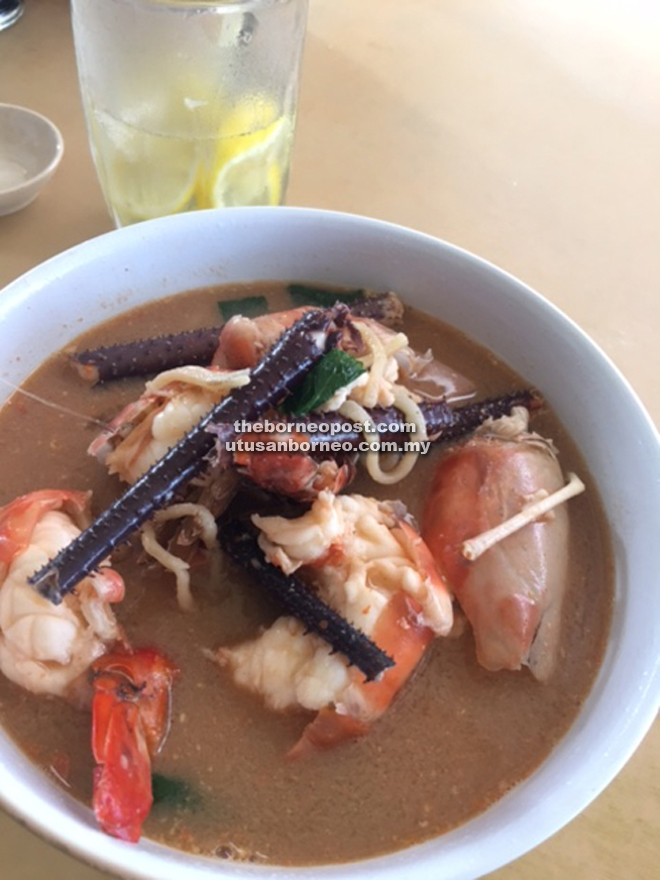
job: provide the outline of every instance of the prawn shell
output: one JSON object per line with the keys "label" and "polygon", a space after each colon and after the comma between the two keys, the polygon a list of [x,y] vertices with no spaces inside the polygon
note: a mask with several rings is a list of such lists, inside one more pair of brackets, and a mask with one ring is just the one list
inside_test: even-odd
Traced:
{"label": "prawn shell", "polygon": [[528,664],[537,679],[546,681],[554,667],[558,646],[560,609],[566,585],[568,546],[568,516],[564,505],[555,509],[547,519],[531,523],[488,550],[474,562],[467,561],[460,550],[463,542],[493,527],[519,511],[540,488],[554,493],[564,482],[555,457],[531,442],[508,442],[479,438],[450,453],[440,461],[424,515],[423,536],[471,624],[475,639],[478,662],[489,671],[516,670]]}
{"label": "prawn shell", "polygon": [[47,512],[66,508],[76,523],[82,527],[89,521],[88,509],[91,493],[61,490],[39,490],[16,498],[0,509],[0,581],[4,579],[8,568],[16,556],[25,550],[30,543],[32,535],[37,524]]}
{"label": "prawn shell", "polygon": [[[233,460],[241,475],[245,476],[259,486],[271,493],[288,497],[302,502],[313,501],[323,489],[327,489],[337,494],[351,482],[355,475],[355,463],[346,456],[342,462],[340,456],[319,460],[301,451],[273,451],[251,452],[240,450],[234,453]],[[299,444],[309,442],[307,435],[290,432],[277,435],[276,440]],[[241,444],[263,442],[266,435],[259,433],[248,433],[241,436]]]}
{"label": "prawn shell", "polygon": [[402,590],[391,598],[381,613],[372,636],[381,649],[390,655],[394,661],[394,665],[387,669],[376,681],[365,681],[352,669],[353,684],[361,689],[370,713],[368,722],[356,719],[334,707],[322,709],[304,730],[300,739],[288,753],[289,758],[296,759],[308,756],[321,749],[331,748],[343,741],[363,736],[370,730],[371,724],[384,714],[400,690],[413,673],[434,637],[433,631],[421,622],[422,616],[420,605]]}
{"label": "prawn shell", "polygon": [[150,754],[157,754],[169,729],[170,717],[170,699],[172,682],[179,673],[178,667],[162,653],[152,648],[142,648],[133,652],[125,652],[119,651],[101,656],[93,665],[94,685],[97,692],[111,690],[116,694],[122,692],[122,687],[127,690],[126,698],[130,699],[130,690],[135,692]]}
{"label": "prawn shell", "polygon": [[169,729],[171,684],[179,669],[156,649],[144,648],[133,652],[121,650],[102,656],[92,666],[95,693],[92,704],[92,752],[96,763],[92,804],[97,822],[106,833],[129,842],[136,842],[140,837],[142,825],[152,807],[151,758],[160,748]]}
{"label": "prawn shell", "polygon": [[128,842],[138,842],[142,825],[149,813],[153,802],[151,783],[151,768],[149,754],[138,707],[135,703],[125,701],[118,704],[114,696],[106,692],[95,693],[93,704],[93,718],[104,716],[102,725],[96,724],[93,733],[94,757],[99,765],[94,772],[94,790],[92,804],[95,816],[100,826],[106,833]]}
{"label": "prawn shell", "polygon": [[220,333],[217,350],[213,357],[212,365],[232,369],[239,369],[255,366],[258,362],[272,347],[282,334],[307,313],[316,309],[310,305],[298,308],[264,315],[254,319],[238,315],[233,316],[223,327]]}

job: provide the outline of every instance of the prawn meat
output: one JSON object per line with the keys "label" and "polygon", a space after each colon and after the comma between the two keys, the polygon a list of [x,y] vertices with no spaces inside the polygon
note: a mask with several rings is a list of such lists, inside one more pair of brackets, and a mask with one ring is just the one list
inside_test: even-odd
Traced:
{"label": "prawn meat", "polygon": [[121,631],[109,604],[121,601],[124,595],[124,582],[120,575],[105,563],[80,582],[75,593],[68,595],[57,606],[41,595],[28,583],[28,578],[44,564],[78,536],[91,520],[88,493],[59,490],[39,490],[20,497],[0,509],[0,670],[9,679],[33,693],[67,696],[75,682],[94,660],[103,654],[109,644],[121,638]]}
{"label": "prawn meat", "polygon": [[335,495],[324,489],[307,513],[295,519],[254,515],[253,521],[260,531],[259,544],[269,562],[288,574],[297,572],[324,601],[393,658],[395,664],[374,681],[368,681],[315,634],[305,634],[305,626],[294,618],[282,617],[256,639],[218,651],[218,660],[230,669],[236,683],[257,694],[274,710],[301,708],[318,712],[290,753],[294,758],[363,734],[383,714],[416,667],[435,635],[447,635],[452,625],[452,600],[427,547],[408,520],[404,506],[355,495]]}
{"label": "prawn meat", "polygon": [[247,385],[250,381],[248,371],[229,371],[199,366],[184,366],[161,373],[148,383],[139,399],[128,404],[90,446],[87,452],[106,465],[110,474],[117,474],[122,481],[133,484],[233,389]]}

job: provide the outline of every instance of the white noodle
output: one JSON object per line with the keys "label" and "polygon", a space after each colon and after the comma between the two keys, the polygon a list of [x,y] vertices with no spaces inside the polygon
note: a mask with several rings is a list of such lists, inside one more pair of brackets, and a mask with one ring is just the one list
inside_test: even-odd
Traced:
{"label": "white noodle", "polygon": [[407,336],[403,333],[400,332],[396,334],[384,344],[385,351],[388,356],[392,355],[403,348],[407,347],[409,343]]}
{"label": "white noodle", "polygon": [[[189,564],[179,557],[169,551],[157,541],[153,523],[146,523],[142,531],[141,539],[144,550],[166,569],[176,576],[177,600],[181,610],[188,611],[195,607],[190,588]],[[189,503],[174,504],[156,513],[154,520],[158,523],[190,516],[194,517],[201,529],[200,537],[206,547],[212,553],[212,560],[217,556],[217,527],[213,515],[204,505]]]}
{"label": "white noodle", "polygon": [[575,473],[568,473],[568,483],[562,488],[540,500],[524,506],[521,511],[502,523],[463,543],[461,549],[463,556],[470,561],[476,560],[487,550],[505,538],[548,513],[556,506],[585,491],[585,485]]}
{"label": "white noodle", "polygon": [[172,505],[156,513],[153,519],[160,522],[191,516],[196,520],[201,530],[200,537],[207,549],[211,551],[215,549],[217,537],[217,526],[211,511],[204,505],[187,502]]}
{"label": "white noodle", "polygon": [[144,550],[166,569],[176,576],[177,600],[181,610],[190,611],[195,607],[190,588],[189,564],[170,552],[157,541],[153,524],[149,522],[142,527],[141,540]]}

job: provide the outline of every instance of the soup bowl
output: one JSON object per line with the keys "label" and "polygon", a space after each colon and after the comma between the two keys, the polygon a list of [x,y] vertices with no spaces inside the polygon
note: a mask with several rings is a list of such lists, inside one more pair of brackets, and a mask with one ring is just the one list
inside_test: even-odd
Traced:
{"label": "soup bowl", "polygon": [[525,853],[570,821],[609,783],[634,751],[655,717],[660,700],[660,592],[656,587],[660,560],[660,440],[650,420],[628,384],[598,347],[570,320],[538,294],[498,268],[450,244],[407,229],[361,217],[295,208],[251,208],[181,214],[118,230],[82,244],[46,262],[13,283],[0,296],[1,377],[18,384],[49,355],[98,322],[143,303],[196,287],[234,282],[307,280],[330,285],[396,290],[406,302],[432,313],[493,351],[541,392],[578,445],[598,486],[611,534],[615,571],[615,593],[612,628],[602,664],[591,691],[569,731],[535,772],[484,812],[449,833],[391,855],[342,865],[296,869],[222,862],[177,851],[147,840],[131,846],[104,835],[95,827],[91,811],[55,785],[0,730],[0,800],[6,809],[36,832],[76,856],[122,877],[161,880],[216,878],[344,878],[348,880],[402,880],[412,875],[456,880],[480,876]]}

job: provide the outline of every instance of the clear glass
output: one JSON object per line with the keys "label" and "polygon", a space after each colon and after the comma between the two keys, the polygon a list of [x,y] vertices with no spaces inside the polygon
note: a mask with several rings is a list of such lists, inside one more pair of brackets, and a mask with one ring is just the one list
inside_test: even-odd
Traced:
{"label": "clear glass", "polygon": [[23,12],[23,4],[22,0],[0,0],[0,30],[8,27],[13,24],[19,19]]}
{"label": "clear glass", "polygon": [[72,20],[80,85],[93,158],[109,210],[118,227],[171,213],[210,207],[282,204],[286,191],[295,120],[299,72],[309,0],[85,0],[72,0]]}

